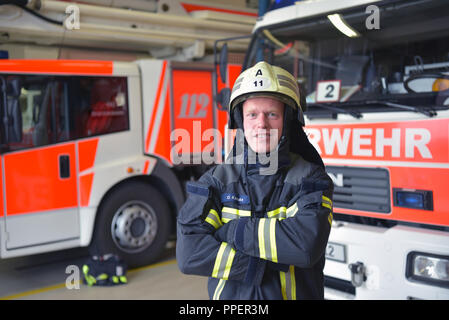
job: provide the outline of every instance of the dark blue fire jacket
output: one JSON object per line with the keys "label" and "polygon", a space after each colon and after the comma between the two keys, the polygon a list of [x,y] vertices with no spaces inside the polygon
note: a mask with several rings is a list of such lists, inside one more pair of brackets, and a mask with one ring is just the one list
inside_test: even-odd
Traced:
{"label": "dark blue fire jacket", "polygon": [[333,184],[323,167],[305,160],[300,155],[289,153],[289,164],[271,175],[260,175],[257,168],[252,169],[242,164],[224,164],[218,165],[208,171],[196,182],[188,182],[187,187],[188,197],[178,216],[177,225],[177,259],[180,270],[184,273],[209,277],[208,290],[210,299],[324,299],[324,281],[323,270],[325,262],[324,254],[332,222],[332,206]]}

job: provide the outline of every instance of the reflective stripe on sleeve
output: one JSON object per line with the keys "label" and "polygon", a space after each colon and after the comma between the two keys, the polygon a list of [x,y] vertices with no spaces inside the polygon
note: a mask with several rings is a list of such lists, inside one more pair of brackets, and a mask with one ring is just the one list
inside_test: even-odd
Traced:
{"label": "reflective stripe on sleeve", "polygon": [[277,218],[285,218],[287,209],[286,207],[280,207],[276,209],[268,212],[267,213],[268,218],[272,218],[277,216],[278,215],[280,216]]}
{"label": "reflective stripe on sleeve", "polygon": [[277,254],[276,237],[276,225],[277,219],[272,219],[262,218],[259,220],[258,231],[258,235],[259,255],[261,259],[270,260],[274,262],[278,262]]}
{"label": "reflective stripe on sleeve", "polygon": [[288,207],[280,207],[274,210],[267,212],[267,217],[270,218],[276,218],[280,220],[284,220],[283,219],[292,217],[298,212],[298,208],[296,203],[291,206],[287,208]]}
{"label": "reflective stripe on sleeve", "polygon": [[227,207],[223,207],[222,210],[222,222],[225,223],[226,223],[234,219],[236,219],[240,217],[250,217],[251,215],[251,211],[238,209]]}
{"label": "reflective stripe on sleeve", "polygon": [[287,209],[287,213],[286,211],[287,218],[293,217],[298,211],[298,207],[296,202],[294,205],[293,205],[288,208]]}
{"label": "reflective stripe on sleeve", "polygon": [[222,242],[217,254],[212,274],[211,276],[215,278],[220,278],[226,280],[228,279],[231,270],[232,264],[235,254],[235,250],[229,245],[225,242]]}
{"label": "reflective stripe on sleeve", "polygon": [[329,208],[331,211],[332,209],[332,201],[327,197],[323,195],[322,197],[323,203],[322,201],[322,206]]}
{"label": "reflective stripe on sleeve", "polygon": [[328,204],[323,202],[322,205],[323,206],[329,208],[331,210],[332,209],[331,205]]}
{"label": "reflective stripe on sleeve", "polygon": [[207,222],[213,226],[216,229],[220,228],[223,225],[221,220],[217,212],[213,209],[211,209],[205,220]]}
{"label": "reflective stripe on sleeve", "polygon": [[333,205],[331,200],[327,197],[323,195],[322,197],[323,203],[322,201],[322,206],[326,207],[326,208],[330,209],[330,212],[328,216],[328,221],[331,226],[332,224],[333,216],[332,211],[332,207]]}

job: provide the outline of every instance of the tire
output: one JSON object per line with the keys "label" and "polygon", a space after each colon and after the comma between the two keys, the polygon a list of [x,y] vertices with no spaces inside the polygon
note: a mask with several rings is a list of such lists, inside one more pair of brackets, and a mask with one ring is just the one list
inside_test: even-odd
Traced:
{"label": "tire", "polygon": [[93,235],[89,251],[93,255],[98,255],[110,253],[115,253],[125,260],[128,266],[132,268],[147,265],[155,261],[160,255],[164,249],[169,236],[172,219],[167,201],[155,188],[148,184],[138,181],[134,181],[125,184],[112,192],[102,204],[98,211]]}

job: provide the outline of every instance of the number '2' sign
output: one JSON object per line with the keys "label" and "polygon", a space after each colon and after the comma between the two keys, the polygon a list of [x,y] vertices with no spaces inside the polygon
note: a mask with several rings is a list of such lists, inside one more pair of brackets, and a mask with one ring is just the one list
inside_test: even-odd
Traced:
{"label": "number '2' sign", "polygon": [[316,93],[316,99],[315,99],[317,103],[330,102],[334,102],[339,101],[340,98],[341,80],[328,80],[324,81],[319,81],[317,82]]}

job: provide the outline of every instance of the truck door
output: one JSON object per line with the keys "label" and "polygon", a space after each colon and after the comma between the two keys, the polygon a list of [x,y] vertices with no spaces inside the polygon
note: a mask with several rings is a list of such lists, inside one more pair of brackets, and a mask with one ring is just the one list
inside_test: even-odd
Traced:
{"label": "truck door", "polygon": [[[139,62],[142,72],[143,104],[143,112],[145,143],[145,153],[158,156],[173,165],[188,165],[211,164],[221,162],[223,155],[223,143],[228,116],[225,107],[217,108],[213,106],[212,81],[214,68],[212,64],[199,63],[173,62],[148,60]],[[220,80],[218,89],[227,86],[231,87],[242,67],[238,65],[233,65],[228,68],[229,80],[223,82]]]}
{"label": "truck door", "polygon": [[68,87],[67,83],[55,77],[47,76],[21,75],[4,75],[8,85],[7,94],[7,104],[11,109],[14,103],[21,108],[22,122],[22,138],[20,142],[8,143],[2,152],[1,157],[3,203],[6,231],[6,250],[15,250],[34,246],[54,243],[79,238],[78,196],[77,191],[76,152],[75,141],[69,142],[69,132],[70,122],[67,91]]}
{"label": "truck door", "polygon": [[198,70],[190,66],[189,68],[181,68],[173,63],[172,69],[173,111],[173,128],[184,130],[185,133],[189,132],[188,136],[184,137],[186,144],[180,145],[182,150],[176,150],[185,156],[186,152],[190,154],[190,163],[199,164],[204,160],[203,152],[213,152],[215,147],[214,143],[218,140],[213,134],[217,132],[213,130],[205,131],[217,127],[214,117],[216,111],[212,107],[212,70],[209,65],[207,68],[201,68],[197,65]]}

